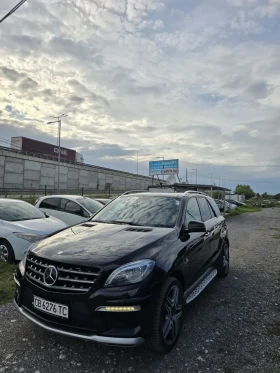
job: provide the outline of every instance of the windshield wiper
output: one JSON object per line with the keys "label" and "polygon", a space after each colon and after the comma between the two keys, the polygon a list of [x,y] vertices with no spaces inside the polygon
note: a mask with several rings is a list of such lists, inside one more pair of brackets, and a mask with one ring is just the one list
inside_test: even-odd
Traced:
{"label": "windshield wiper", "polygon": [[112,220],[114,221],[107,221],[107,223],[116,224],[132,225],[133,226],[144,226],[141,224],[136,223],[132,222],[124,221]]}

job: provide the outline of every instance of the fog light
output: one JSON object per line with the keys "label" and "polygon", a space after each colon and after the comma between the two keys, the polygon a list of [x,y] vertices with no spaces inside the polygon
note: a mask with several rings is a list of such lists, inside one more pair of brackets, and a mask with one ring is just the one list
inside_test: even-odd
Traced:
{"label": "fog light", "polygon": [[141,307],[139,306],[102,306],[98,308],[97,307],[96,311],[107,312],[133,312],[141,310]]}

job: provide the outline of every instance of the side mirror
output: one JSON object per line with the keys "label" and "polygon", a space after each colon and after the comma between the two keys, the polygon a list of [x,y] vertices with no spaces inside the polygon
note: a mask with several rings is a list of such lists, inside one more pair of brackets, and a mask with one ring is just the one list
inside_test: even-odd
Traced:
{"label": "side mirror", "polygon": [[199,221],[190,221],[187,228],[187,232],[189,233],[198,232],[196,233],[201,233],[206,232],[206,227],[204,223]]}
{"label": "side mirror", "polygon": [[46,212],[44,212],[45,217],[48,218],[49,218],[49,214],[48,216]]}

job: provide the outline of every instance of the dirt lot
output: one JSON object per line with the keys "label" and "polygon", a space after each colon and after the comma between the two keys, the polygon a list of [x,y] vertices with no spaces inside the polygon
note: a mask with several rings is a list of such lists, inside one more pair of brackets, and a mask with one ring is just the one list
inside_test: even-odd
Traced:
{"label": "dirt lot", "polygon": [[92,373],[141,372],[180,373],[180,371],[194,373],[214,373],[218,372],[229,373],[280,373],[280,367],[280,209],[267,209],[258,213],[246,214],[228,219],[231,244],[231,274],[224,280],[216,279],[210,285],[185,311],[184,325],[178,345],[171,353],[165,356],[154,354],[143,348],[131,349],[122,349],[101,346],[51,334],[33,325],[17,314],[12,304],[0,306],[0,373],[7,372],[47,373],[74,372]]}

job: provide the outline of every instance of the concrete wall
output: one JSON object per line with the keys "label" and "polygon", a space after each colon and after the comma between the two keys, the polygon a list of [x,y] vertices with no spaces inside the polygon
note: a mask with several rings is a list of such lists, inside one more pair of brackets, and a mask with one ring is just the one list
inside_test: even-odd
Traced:
{"label": "concrete wall", "polygon": [[[35,189],[44,188],[46,184],[48,189],[56,188],[58,181],[58,163],[54,161],[24,155],[7,151],[0,151],[0,188],[14,189],[17,188],[29,189],[31,188]],[[103,170],[99,168],[61,163],[60,168],[60,189],[76,189],[80,188],[105,190],[109,183],[112,188],[121,190],[140,189],[146,189],[148,185],[152,185],[152,178],[145,176],[130,174],[115,170]]]}

